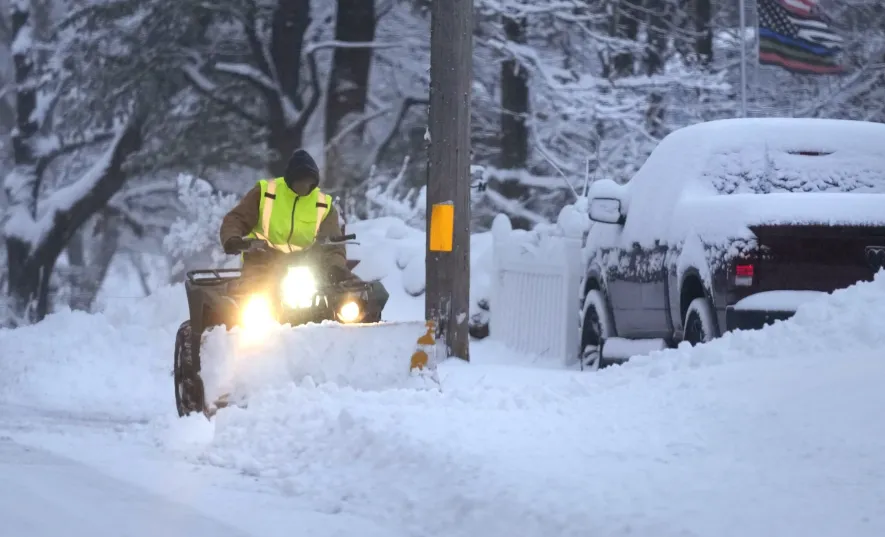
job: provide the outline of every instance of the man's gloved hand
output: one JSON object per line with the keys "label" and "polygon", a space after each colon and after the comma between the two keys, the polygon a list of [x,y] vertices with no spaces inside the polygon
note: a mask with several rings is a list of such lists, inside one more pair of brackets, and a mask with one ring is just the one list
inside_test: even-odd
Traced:
{"label": "man's gloved hand", "polygon": [[242,252],[248,248],[248,242],[244,238],[240,237],[231,237],[224,243],[223,247],[226,254],[230,255],[234,255],[238,254]]}
{"label": "man's gloved hand", "polygon": [[334,265],[330,267],[328,271],[331,281],[336,282],[340,282],[355,279],[355,277],[350,270],[345,267]]}

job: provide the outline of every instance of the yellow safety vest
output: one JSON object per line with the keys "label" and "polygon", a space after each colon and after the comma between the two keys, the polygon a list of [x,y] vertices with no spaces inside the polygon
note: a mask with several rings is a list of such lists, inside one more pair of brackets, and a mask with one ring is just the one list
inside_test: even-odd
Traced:
{"label": "yellow safety vest", "polygon": [[271,180],[258,180],[261,191],[259,210],[259,221],[247,237],[264,239],[272,248],[288,253],[304,249],[314,242],[319,229],[332,207],[332,197],[315,188],[307,196],[299,196],[287,186],[283,178],[278,178]]}

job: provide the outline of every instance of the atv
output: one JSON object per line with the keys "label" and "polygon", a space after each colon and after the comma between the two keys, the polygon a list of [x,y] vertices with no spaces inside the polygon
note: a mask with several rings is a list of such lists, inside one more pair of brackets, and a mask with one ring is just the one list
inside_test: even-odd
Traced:
{"label": "atv", "polygon": [[352,234],[314,242],[304,249],[290,253],[270,249],[264,239],[249,239],[243,254],[245,261],[243,268],[189,270],[185,284],[190,318],[181,324],[176,335],[174,355],[174,372],[175,396],[179,418],[197,411],[211,416],[206,404],[201,369],[200,350],[204,333],[210,328],[223,325],[229,330],[236,325],[247,329],[273,321],[294,326],[325,321],[336,321],[344,324],[381,322],[381,313],[390,295],[379,281],[364,281],[356,277],[337,281],[322,268],[322,257],[327,248],[350,243],[356,236]]}

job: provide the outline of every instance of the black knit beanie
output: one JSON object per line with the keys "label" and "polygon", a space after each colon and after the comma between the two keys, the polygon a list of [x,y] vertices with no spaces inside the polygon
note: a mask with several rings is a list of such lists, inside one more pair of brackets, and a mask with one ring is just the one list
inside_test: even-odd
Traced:
{"label": "black knit beanie", "polygon": [[309,178],[313,180],[313,185],[310,190],[319,185],[319,169],[314,159],[303,149],[297,149],[292,154],[288,161],[284,175],[284,180],[291,189],[294,182],[305,178]]}

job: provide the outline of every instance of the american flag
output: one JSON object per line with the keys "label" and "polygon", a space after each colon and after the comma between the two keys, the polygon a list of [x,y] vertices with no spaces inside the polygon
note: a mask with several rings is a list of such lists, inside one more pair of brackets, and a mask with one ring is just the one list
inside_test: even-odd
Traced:
{"label": "american flag", "polygon": [[795,73],[812,74],[842,74],[845,70],[835,57],[841,49],[844,40],[830,28],[829,22],[820,9],[815,0],[758,0],[759,26],[759,60],[761,64],[776,65]]}

